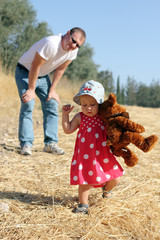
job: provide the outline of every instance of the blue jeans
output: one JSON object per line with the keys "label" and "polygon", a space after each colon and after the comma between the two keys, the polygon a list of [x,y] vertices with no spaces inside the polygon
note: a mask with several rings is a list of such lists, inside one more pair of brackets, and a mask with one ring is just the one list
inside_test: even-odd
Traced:
{"label": "blue jeans", "polygon": [[[45,76],[37,79],[35,92],[36,94],[39,98],[40,99],[43,113],[43,120],[44,138],[44,142],[45,144],[49,144],[51,142],[58,142],[58,104],[56,100],[52,99],[51,99],[47,102],[46,100],[48,96],[49,88],[50,90],[51,84],[50,79],[48,75]],[[19,94],[21,101],[21,106],[19,118],[19,140],[22,148],[25,144],[32,147],[34,139],[33,127],[32,114],[34,107],[35,102],[34,99],[33,99],[27,103],[23,103],[21,96],[27,91],[28,87],[28,74],[25,70],[17,68],[16,66],[15,77],[17,86]]]}

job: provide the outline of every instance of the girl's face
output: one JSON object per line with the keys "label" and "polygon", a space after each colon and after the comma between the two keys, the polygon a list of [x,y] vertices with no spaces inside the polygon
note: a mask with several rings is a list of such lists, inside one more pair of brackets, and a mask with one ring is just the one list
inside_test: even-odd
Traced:
{"label": "girl's face", "polygon": [[92,97],[88,95],[82,95],[81,97],[80,95],[81,108],[83,113],[88,116],[92,117],[96,115],[98,113],[99,109],[99,105],[96,100]]}

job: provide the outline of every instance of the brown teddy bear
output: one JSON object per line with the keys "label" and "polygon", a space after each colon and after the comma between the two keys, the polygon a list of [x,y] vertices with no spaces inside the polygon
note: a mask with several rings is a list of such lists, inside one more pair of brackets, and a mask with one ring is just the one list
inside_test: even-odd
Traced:
{"label": "brown teddy bear", "polygon": [[100,109],[99,112],[101,117],[105,123],[106,124],[107,140],[107,146],[110,146],[112,151],[115,156],[123,158],[126,165],[130,167],[132,167],[136,165],[138,161],[138,159],[136,155],[127,147],[130,143],[134,144],[136,146],[144,152],[148,152],[149,151],[154,147],[158,140],[158,138],[156,135],[152,135],[146,138],[139,134],[143,132],[144,132],[145,128],[139,124],[136,123],[130,120],[129,119],[129,115],[125,108],[119,105],[116,100],[116,96],[112,93],[111,93],[108,98],[108,99],[104,101],[104,103],[100,105]]}

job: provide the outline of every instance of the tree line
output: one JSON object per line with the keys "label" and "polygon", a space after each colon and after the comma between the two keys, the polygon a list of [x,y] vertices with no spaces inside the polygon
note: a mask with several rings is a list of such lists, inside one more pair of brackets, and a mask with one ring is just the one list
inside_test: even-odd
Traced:
{"label": "tree line", "polygon": [[117,80],[117,85],[116,92],[117,100],[120,104],[131,105],[135,105],[145,107],[149,107],[156,108],[160,107],[160,84],[159,80],[156,81],[153,79],[149,86],[148,86],[143,83],[137,83],[135,79],[128,77],[127,82],[125,87],[121,86],[123,87],[120,86],[120,81],[119,76]]}
{"label": "tree line", "polygon": [[[18,60],[21,55],[26,51],[37,41],[44,37],[54,34],[46,22],[38,22],[36,18],[36,12],[31,4],[29,0],[0,0],[0,62],[4,71],[13,73],[16,66]],[[153,80],[149,87],[141,83],[137,84],[135,80],[129,77],[125,86],[121,86],[120,81],[120,77],[118,77],[115,84],[112,72],[107,70],[98,72],[98,65],[94,63],[93,59],[94,52],[92,47],[87,43],[86,43],[80,48],[77,59],[72,62],[69,66],[65,72],[65,76],[71,81],[85,81],[90,79],[94,79],[102,83],[106,91],[106,96],[111,92],[115,92],[117,96],[117,100],[120,104],[135,105],[146,107],[160,107],[160,86],[159,81],[155,81]]]}

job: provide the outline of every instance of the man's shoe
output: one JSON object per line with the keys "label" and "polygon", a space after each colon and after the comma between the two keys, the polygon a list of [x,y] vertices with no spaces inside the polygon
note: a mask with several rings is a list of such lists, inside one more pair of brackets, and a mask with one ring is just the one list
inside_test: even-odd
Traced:
{"label": "man's shoe", "polygon": [[51,153],[57,155],[61,155],[65,154],[65,151],[62,149],[58,147],[57,143],[52,142],[48,144],[45,144],[43,151],[49,153]]}
{"label": "man's shoe", "polygon": [[27,145],[24,145],[21,149],[21,155],[31,155],[32,153],[32,147]]}

